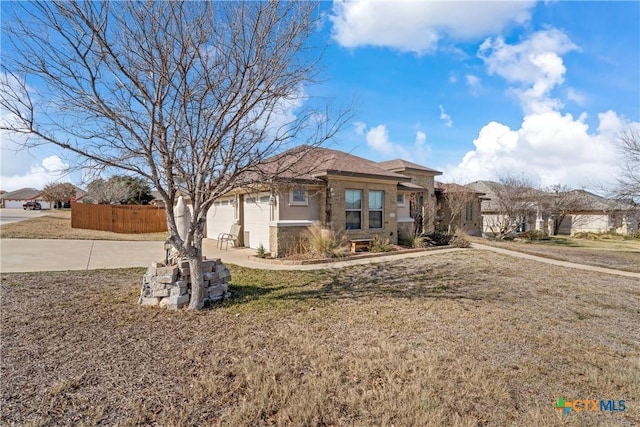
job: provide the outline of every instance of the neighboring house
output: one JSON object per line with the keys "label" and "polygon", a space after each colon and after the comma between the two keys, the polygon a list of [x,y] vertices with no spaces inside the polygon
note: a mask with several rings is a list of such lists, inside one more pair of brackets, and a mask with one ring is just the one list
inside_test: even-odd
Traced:
{"label": "neighboring house", "polygon": [[[423,226],[422,222],[435,216],[434,176],[442,173],[416,164],[400,160],[378,163],[340,151],[323,148],[302,149],[296,148],[266,161],[266,169],[281,168],[276,178],[265,182],[261,187],[249,189],[240,187],[217,200],[207,213],[207,238],[215,239],[221,233],[229,233],[232,224],[241,224],[240,243],[248,247],[257,248],[261,245],[274,256],[284,256],[309,225],[319,224],[346,234],[347,239],[374,238],[388,238],[391,243],[397,243],[399,233],[413,233],[416,222],[421,222],[419,231],[433,230],[433,221]],[[302,155],[295,154],[303,151]]]}
{"label": "neighboring house", "polygon": [[33,188],[25,188],[10,192],[5,193],[0,196],[1,206],[2,208],[13,209],[23,209],[23,204],[29,201],[36,201],[40,203],[42,209],[50,209],[51,207],[50,203],[41,197],[41,191]]}
{"label": "neighboring house", "polygon": [[572,235],[579,232],[615,232],[619,234],[634,234],[640,228],[640,211],[637,206],[629,202],[610,199],[582,190],[574,190],[570,192],[581,202],[579,206],[568,213],[560,224],[558,234]]}
{"label": "neighboring house", "polygon": [[[483,219],[481,209],[481,204],[484,199],[485,193],[479,192],[470,187],[456,184],[444,184],[439,182],[435,182],[435,192],[437,205],[435,226],[437,231],[442,232],[448,232],[450,222],[453,230],[460,230],[470,235],[481,236],[483,231]],[[452,221],[452,209],[448,202],[446,195],[448,190],[460,196],[455,196],[453,201],[459,211]]]}
{"label": "neighboring house", "polygon": [[[515,231],[520,232],[534,230],[541,231],[548,235],[553,234],[554,216],[561,215],[558,220],[558,234],[567,235],[572,235],[579,232],[615,232],[621,234],[633,234],[639,229],[640,213],[638,207],[632,203],[607,198],[582,190],[574,190],[565,192],[560,195],[533,189],[522,191],[520,199],[515,199],[512,203],[521,205],[520,213],[517,226]],[[477,181],[466,185],[485,194],[481,206],[483,221],[483,233],[490,235],[495,231],[494,225],[500,222],[502,215],[497,200],[496,187],[501,184],[489,181]],[[551,207],[559,196],[569,200],[562,209],[555,210]]]}

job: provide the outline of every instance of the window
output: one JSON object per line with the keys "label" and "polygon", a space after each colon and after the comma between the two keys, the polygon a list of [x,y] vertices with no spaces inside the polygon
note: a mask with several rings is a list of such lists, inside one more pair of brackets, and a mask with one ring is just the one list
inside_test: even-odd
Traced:
{"label": "window", "polygon": [[352,190],[346,189],[345,194],[346,221],[345,230],[362,230],[362,190]]}
{"label": "window", "polygon": [[308,206],[308,195],[304,188],[299,187],[295,187],[290,191],[289,196],[289,206]]}
{"label": "window", "polygon": [[405,205],[405,194],[403,193],[397,193],[397,205],[400,207],[404,207]]}
{"label": "window", "polygon": [[383,191],[369,191],[369,229],[383,229]]}
{"label": "window", "polygon": [[468,221],[472,221],[473,219],[473,202],[468,202],[465,207],[465,220]]}

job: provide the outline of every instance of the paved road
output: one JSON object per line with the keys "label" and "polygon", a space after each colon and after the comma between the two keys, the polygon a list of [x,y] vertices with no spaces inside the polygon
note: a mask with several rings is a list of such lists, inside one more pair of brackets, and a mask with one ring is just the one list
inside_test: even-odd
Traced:
{"label": "paved road", "polygon": [[36,217],[45,215],[50,211],[46,210],[36,210],[10,209],[4,209],[0,209],[0,225],[8,224],[10,223],[17,222]]}

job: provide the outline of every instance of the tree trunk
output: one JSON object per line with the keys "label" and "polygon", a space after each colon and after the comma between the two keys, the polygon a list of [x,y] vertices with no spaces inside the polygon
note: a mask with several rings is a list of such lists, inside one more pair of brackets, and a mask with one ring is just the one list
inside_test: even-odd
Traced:
{"label": "tree trunk", "polygon": [[203,308],[204,304],[204,285],[202,267],[202,250],[197,248],[193,248],[192,256],[188,256],[190,270],[191,286],[191,296],[189,304],[189,309],[197,310]]}
{"label": "tree trunk", "polygon": [[189,309],[199,310],[203,308],[205,296],[204,293],[204,284],[202,268],[203,255],[202,252],[202,243],[204,236],[204,225],[206,221],[203,217],[196,221],[195,230],[193,230],[193,246],[191,249],[190,254],[195,254],[195,256],[189,256],[189,260],[191,279],[191,296],[189,305]]}

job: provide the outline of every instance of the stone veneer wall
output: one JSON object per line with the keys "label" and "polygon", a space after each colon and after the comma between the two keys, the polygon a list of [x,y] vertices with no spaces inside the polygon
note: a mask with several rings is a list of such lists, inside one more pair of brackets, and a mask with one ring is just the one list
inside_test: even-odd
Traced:
{"label": "stone veneer wall", "polygon": [[[389,239],[390,243],[397,244],[397,233],[398,229],[396,211],[397,213],[397,183],[351,179],[338,179],[333,177],[328,179],[327,185],[334,194],[330,199],[330,218],[327,218],[327,212],[323,213],[321,217],[322,223],[327,225],[336,230],[345,233],[347,239],[372,238]],[[345,231],[346,222],[345,189],[363,190],[362,211],[362,230],[351,230]],[[384,191],[383,222],[383,229],[369,229],[368,208],[368,194],[370,190]]]}
{"label": "stone veneer wall", "polygon": [[[175,265],[164,266],[164,263],[153,262],[143,277],[141,293],[138,304],[144,306],[156,306],[173,310],[178,310],[189,304],[191,293],[190,269],[188,260],[182,259],[177,261]],[[205,301],[215,301],[228,298],[228,283],[231,277],[230,272],[220,259],[212,259],[210,260],[203,260],[202,265],[205,293]]]}

